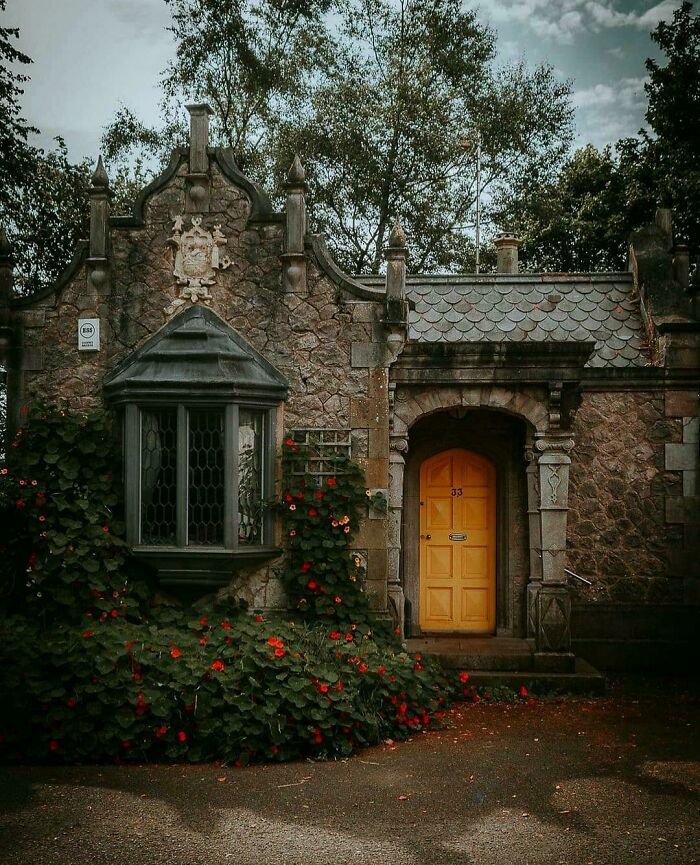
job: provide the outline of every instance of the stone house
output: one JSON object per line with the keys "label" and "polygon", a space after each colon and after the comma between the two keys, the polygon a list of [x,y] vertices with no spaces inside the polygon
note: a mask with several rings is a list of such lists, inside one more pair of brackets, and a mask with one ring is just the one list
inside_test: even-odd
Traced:
{"label": "stone house", "polygon": [[491,654],[516,654],[520,668],[567,672],[574,668],[574,650],[607,666],[629,662],[631,641],[671,639],[699,608],[700,544],[697,533],[700,327],[686,248],[673,245],[670,212],[660,209],[655,223],[632,237],[627,273],[518,273],[518,238],[507,233],[497,237],[497,274],[439,275],[407,274],[407,241],[398,223],[390,235],[385,277],[347,275],[335,264],[322,237],[306,232],[304,169],[296,158],[287,177],[285,211],[275,213],[265,192],[241,173],[228,150],[208,146],[208,106],[192,104],[190,148],[176,149],[166,170],[140,193],[129,216],[111,216],[108,179],[100,162],[92,181],[90,233],[55,286],[28,298],[12,296],[10,250],[0,249],[0,322],[7,374],[9,423],[20,424],[19,407],[37,399],[66,399],[79,410],[107,403],[123,415],[128,540],[138,555],[155,566],[164,585],[226,586],[258,608],[284,607],[285,600],[274,574],[282,543],[279,528],[259,503],[274,495],[283,436],[313,443],[321,460],[349,453],[363,466],[368,487],[387,495],[387,513],[368,513],[357,540],[374,605],[395,617],[408,638],[431,638],[437,650],[465,637],[490,636]]}

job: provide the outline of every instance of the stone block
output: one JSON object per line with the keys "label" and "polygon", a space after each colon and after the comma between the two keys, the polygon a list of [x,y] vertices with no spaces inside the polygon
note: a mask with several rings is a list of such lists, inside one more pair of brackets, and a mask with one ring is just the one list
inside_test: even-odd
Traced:
{"label": "stone block", "polygon": [[388,557],[386,548],[385,548],[368,549],[368,563],[367,568],[368,580],[374,581],[379,580],[387,581]]}
{"label": "stone block", "polygon": [[368,397],[373,400],[383,401],[387,400],[388,388],[388,375],[385,368],[379,369],[371,369],[368,373]]}
{"label": "stone block", "polygon": [[682,488],[683,496],[690,497],[700,495],[700,473],[697,469],[692,471],[682,471],[683,484]]}
{"label": "stone block", "polygon": [[22,348],[21,365],[22,370],[27,371],[40,371],[44,369],[44,356],[43,347],[26,347]]}
{"label": "stone block", "polygon": [[665,469],[673,471],[685,471],[696,470],[698,466],[698,451],[697,444],[693,442],[686,443],[669,443],[665,444]]}
{"label": "stone block", "polygon": [[695,525],[700,524],[700,498],[696,497],[672,497],[668,496],[665,501],[665,519],[667,523],[678,523],[688,525]]}
{"label": "stone block", "polygon": [[355,540],[358,547],[380,549],[386,545],[386,523],[368,519],[364,519],[361,524],[360,530]]}
{"label": "stone block", "polygon": [[366,461],[364,468],[365,472],[365,479],[368,487],[388,488],[389,476],[389,461],[385,458],[371,458]]}
{"label": "stone block", "polygon": [[20,312],[18,317],[22,325],[26,328],[39,328],[44,326],[46,321],[46,311],[43,309],[27,309]]}
{"label": "stone block", "polygon": [[700,398],[696,389],[686,391],[671,391],[667,392],[665,402],[665,414],[669,417],[696,417],[700,415]]}
{"label": "stone block", "polygon": [[370,403],[367,397],[352,397],[350,403],[350,424],[353,429],[369,428]]}
{"label": "stone block", "polygon": [[374,304],[369,302],[349,302],[346,304],[350,307],[353,321],[367,323],[375,321],[374,308]]}
{"label": "stone block", "polygon": [[389,443],[388,430],[384,429],[373,429],[369,428],[369,449],[368,454],[370,458],[384,458],[388,459],[389,455]]}
{"label": "stone block", "polygon": [[387,587],[386,580],[367,580],[365,583],[365,590],[367,594],[371,608],[375,610],[386,610],[387,606]]}
{"label": "stone block", "polygon": [[351,346],[351,366],[354,368],[369,368],[382,367],[386,366],[387,360],[387,349],[385,345],[381,343],[371,342],[354,342]]}
{"label": "stone block", "polygon": [[700,417],[684,417],[682,420],[682,441],[685,443],[696,443],[700,442]]}

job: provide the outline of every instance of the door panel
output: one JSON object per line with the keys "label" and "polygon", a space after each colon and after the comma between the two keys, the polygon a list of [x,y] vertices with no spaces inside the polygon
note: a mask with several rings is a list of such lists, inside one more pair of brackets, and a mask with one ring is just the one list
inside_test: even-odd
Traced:
{"label": "door panel", "polygon": [[495,629],[495,469],[490,461],[464,449],[451,449],[426,460],[421,467],[420,520],[420,624],[423,631],[457,631],[469,633],[489,633]]}

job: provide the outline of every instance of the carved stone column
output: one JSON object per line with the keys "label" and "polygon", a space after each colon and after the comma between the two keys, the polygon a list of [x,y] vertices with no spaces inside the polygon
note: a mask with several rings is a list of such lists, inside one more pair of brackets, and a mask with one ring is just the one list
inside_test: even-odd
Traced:
{"label": "carved stone column", "polygon": [[400,573],[401,551],[401,533],[402,525],[405,455],[408,450],[408,440],[404,436],[390,433],[388,506],[388,553],[387,586],[389,609],[403,637],[404,631],[404,592]]}
{"label": "carved stone column", "polygon": [[527,637],[534,639],[537,634],[537,598],[542,582],[541,533],[539,468],[533,443],[529,442],[525,447],[527,496],[527,505],[529,540],[529,581],[527,587]]}
{"label": "carved stone column", "polygon": [[568,454],[575,445],[570,433],[555,432],[536,434],[535,449],[540,455],[538,461],[540,496],[540,515],[542,583],[537,594],[536,611],[536,642],[535,669],[566,672],[573,669],[574,657],[571,651],[571,601],[565,575],[569,472],[571,460]]}

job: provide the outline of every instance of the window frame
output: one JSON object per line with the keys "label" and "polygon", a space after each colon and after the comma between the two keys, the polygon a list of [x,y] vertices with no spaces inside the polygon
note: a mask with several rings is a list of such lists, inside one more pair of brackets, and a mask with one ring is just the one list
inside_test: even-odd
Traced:
{"label": "window frame", "polygon": [[[243,400],[239,402],[194,399],[127,401],[124,413],[124,472],[126,515],[126,540],[136,554],[182,554],[190,556],[222,555],[249,557],[278,550],[274,547],[274,517],[269,509],[262,512],[261,544],[239,544],[239,421],[241,408],[262,413],[261,501],[269,500],[274,496],[275,474],[276,404],[265,401]],[[222,545],[189,545],[188,540],[189,439],[189,410],[223,410],[224,414],[224,532]],[[142,544],[143,517],[142,512],[142,475],[143,455],[142,424],[143,412],[166,408],[175,409],[177,414],[175,544]]]}

